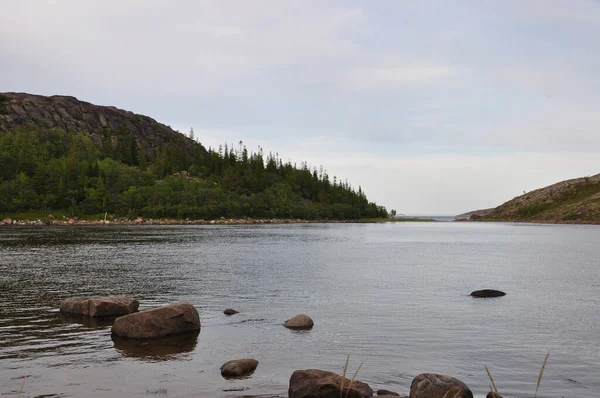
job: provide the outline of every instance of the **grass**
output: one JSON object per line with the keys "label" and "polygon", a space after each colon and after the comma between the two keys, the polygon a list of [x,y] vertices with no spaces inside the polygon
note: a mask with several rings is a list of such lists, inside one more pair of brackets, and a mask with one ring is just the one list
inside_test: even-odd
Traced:
{"label": "grass", "polygon": [[[345,364],[341,381],[340,390],[340,398],[344,398],[343,395],[344,385],[345,383],[348,366],[349,365],[350,355],[348,355]],[[358,373],[363,365],[364,361],[363,360],[355,372],[353,376],[346,392],[345,398],[347,398],[350,391]]]}
{"label": "grass", "polygon": [[[534,396],[534,398],[537,398],[537,396],[543,375],[544,371],[545,370],[550,353],[548,352],[545,358],[543,363],[539,374],[537,380],[536,388]],[[488,376],[489,377],[491,382],[490,391],[492,391],[499,397],[500,395],[497,388],[494,380],[487,366],[484,366],[485,369]]]}

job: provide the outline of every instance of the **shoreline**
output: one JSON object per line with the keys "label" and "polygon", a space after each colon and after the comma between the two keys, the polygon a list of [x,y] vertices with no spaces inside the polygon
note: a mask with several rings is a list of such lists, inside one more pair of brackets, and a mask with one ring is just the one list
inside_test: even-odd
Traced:
{"label": "shoreline", "polygon": [[334,224],[352,224],[398,222],[437,222],[432,219],[416,218],[374,219],[338,220],[319,219],[315,220],[293,219],[227,219],[223,218],[210,220],[198,219],[199,220],[156,219],[139,217],[133,220],[126,218],[92,219],[80,219],[76,217],[70,218],[64,217],[60,219],[49,217],[45,220],[39,219],[15,219],[8,217],[0,220],[0,226],[93,226],[116,225],[228,225],[257,225],[304,224],[325,224],[329,223]]}
{"label": "shoreline", "polygon": [[564,225],[600,225],[600,220],[596,221],[578,220],[511,220],[513,219],[501,220],[497,219],[491,220],[483,220],[479,219],[475,220],[465,219],[456,219],[451,222],[470,223],[522,223],[531,224]]}

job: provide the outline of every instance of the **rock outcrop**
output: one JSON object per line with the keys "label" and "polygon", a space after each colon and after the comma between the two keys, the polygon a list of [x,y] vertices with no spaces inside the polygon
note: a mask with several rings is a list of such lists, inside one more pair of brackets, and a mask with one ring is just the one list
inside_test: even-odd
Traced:
{"label": "rock outcrop", "polygon": [[228,361],[220,367],[222,377],[239,377],[248,375],[255,371],[257,367],[259,362],[255,359],[240,359]]}
{"label": "rock outcrop", "polygon": [[108,296],[106,297],[76,297],[67,299],[62,302],[60,306],[60,311],[64,313],[68,313],[96,317],[114,316],[134,313],[138,310],[139,302],[134,298],[122,296]]}
{"label": "rock outcrop", "polygon": [[119,336],[133,338],[157,338],[187,332],[200,330],[200,322],[199,315],[194,306],[188,303],[177,303],[147,310],[117,318],[112,328],[112,333]]}
{"label": "rock outcrop", "polygon": [[302,330],[306,330],[311,329],[314,325],[313,319],[306,315],[302,314],[294,317],[284,322],[284,326],[290,329]]}
{"label": "rock outcrop", "polygon": [[429,373],[425,373],[419,375],[414,378],[411,384],[409,398],[442,398],[446,397],[459,398],[473,398],[473,395],[471,391],[464,383],[457,379],[449,376]]}
{"label": "rock outcrop", "polygon": [[[137,114],[111,106],[100,106],[79,100],[71,96],[43,96],[24,93],[0,93],[0,132],[23,126],[35,126],[42,129],[61,129],[67,132],[86,133],[95,143],[101,143],[108,139],[114,141],[118,140],[119,133],[125,131],[134,136],[139,149],[145,148],[150,159],[157,148],[176,142],[183,143],[190,153],[195,153],[199,145],[189,138],[165,125],[149,117]],[[202,152],[206,153],[205,149],[201,147]]]}
{"label": "rock outcrop", "polygon": [[[365,398],[373,396],[373,392],[368,384],[356,380],[351,384],[351,380],[346,378],[344,379],[339,375],[335,373],[321,370],[311,369],[306,370],[298,370],[294,371],[290,379],[289,389],[288,394],[289,398],[338,398],[341,396],[351,398]],[[342,380],[344,380],[344,389],[341,391]]]}

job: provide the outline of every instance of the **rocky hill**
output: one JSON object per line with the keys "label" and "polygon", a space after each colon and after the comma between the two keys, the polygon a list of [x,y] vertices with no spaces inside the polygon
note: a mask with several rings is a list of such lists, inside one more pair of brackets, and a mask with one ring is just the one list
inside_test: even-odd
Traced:
{"label": "rocky hill", "polygon": [[454,217],[457,219],[467,219],[473,216],[477,217],[481,217],[486,215],[490,213],[495,209],[493,208],[489,208],[487,209],[483,209],[471,211],[457,215]]}
{"label": "rocky hill", "polygon": [[501,221],[532,221],[566,223],[600,223],[600,174],[563,181],[544,188],[538,189],[517,197],[499,206],[486,215],[476,218],[480,220]]}
{"label": "rocky hill", "polygon": [[124,131],[133,135],[139,149],[144,148],[148,156],[152,158],[157,149],[168,143],[176,143],[185,147],[191,153],[199,149],[206,153],[205,148],[183,135],[149,117],[137,114],[110,106],[100,106],[91,104],[70,96],[43,96],[24,93],[8,93],[0,93],[0,132],[23,126],[33,126],[43,129],[61,129],[68,133],[87,133],[95,143],[100,144],[109,138],[114,145],[118,139],[118,135]]}

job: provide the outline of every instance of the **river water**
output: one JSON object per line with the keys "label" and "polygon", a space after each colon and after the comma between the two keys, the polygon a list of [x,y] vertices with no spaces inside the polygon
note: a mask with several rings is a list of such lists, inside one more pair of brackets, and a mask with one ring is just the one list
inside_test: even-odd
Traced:
{"label": "river water", "polygon": [[[477,397],[484,397],[490,383],[483,366],[488,366],[503,397],[532,397],[544,355],[550,354],[538,397],[600,397],[600,226],[481,223],[405,223],[379,224],[312,224],[245,226],[147,226],[0,228],[0,396],[18,396],[22,384],[22,397],[230,397],[244,395],[286,395],[290,375],[295,369],[317,368],[341,373],[348,354],[351,373],[364,361],[358,377],[376,389],[383,388],[407,394],[413,376],[426,371],[456,376],[470,386]],[[61,316],[57,310],[61,300],[69,296],[123,294],[139,298],[141,309],[184,300],[198,307],[202,325],[201,334],[152,342],[112,341],[109,322]],[[257,371],[248,379],[224,380],[218,367],[228,360],[247,357],[259,359]],[[301,312],[311,315],[316,325],[311,331],[296,332],[283,328],[282,322]],[[473,299],[468,293],[481,288],[496,288],[508,293],[500,299]],[[228,318],[221,312],[230,306],[241,312]]]}

